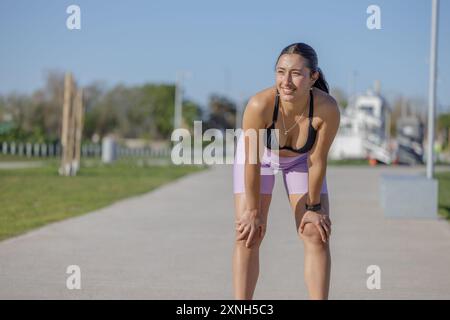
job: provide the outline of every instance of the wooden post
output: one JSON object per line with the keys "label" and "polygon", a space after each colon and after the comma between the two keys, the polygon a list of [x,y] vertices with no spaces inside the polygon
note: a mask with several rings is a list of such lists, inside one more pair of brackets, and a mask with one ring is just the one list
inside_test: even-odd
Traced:
{"label": "wooden post", "polygon": [[75,152],[75,124],[76,126],[75,119],[75,106],[74,102],[76,95],[76,88],[72,79],[71,94],[71,98],[72,96],[70,107],[68,127],[67,139],[67,143],[66,154],[67,158],[66,166],[68,171],[66,175],[70,175],[71,176],[75,174],[73,170],[73,164]]}
{"label": "wooden post", "polygon": [[75,152],[72,165],[72,169],[75,176],[80,166],[81,143],[84,118],[83,94],[83,89],[79,89],[76,95],[74,104],[75,114],[75,147]]}
{"label": "wooden post", "polygon": [[59,174],[68,176],[76,174],[80,166],[81,141],[84,117],[82,90],[77,90],[71,73],[67,73],[65,77],[63,114],[61,139],[62,151],[61,165],[59,170]]}
{"label": "wooden post", "polygon": [[61,140],[62,150],[61,165],[59,171],[60,175],[69,175],[70,173],[69,158],[68,154],[69,132],[70,120],[72,100],[72,93],[73,81],[71,73],[66,73],[65,77],[64,90],[63,116],[62,123],[62,127]]}

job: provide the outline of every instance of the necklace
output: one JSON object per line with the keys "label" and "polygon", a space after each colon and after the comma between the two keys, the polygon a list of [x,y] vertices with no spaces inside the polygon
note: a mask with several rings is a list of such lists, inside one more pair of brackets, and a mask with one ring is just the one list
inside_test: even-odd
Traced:
{"label": "necklace", "polygon": [[[292,126],[288,129],[286,129],[284,117],[284,113],[282,111],[282,119],[284,131],[284,135],[287,135],[289,131],[295,127],[302,118],[303,115],[306,109],[307,108],[305,106],[304,110],[300,116],[300,118],[296,120]],[[307,102],[306,106],[309,104]]]}

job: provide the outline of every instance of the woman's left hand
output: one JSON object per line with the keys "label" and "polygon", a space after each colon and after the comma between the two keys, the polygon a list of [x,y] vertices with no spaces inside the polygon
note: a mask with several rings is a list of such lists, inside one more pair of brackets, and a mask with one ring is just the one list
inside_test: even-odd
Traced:
{"label": "woman's left hand", "polygon": [[307,223],[311,223],[317,227],[321,236],[323,242],[328,242],[328,240],[331,234],[331,221],[329,217],[329,216],[319,212],[311,211],[306,211],[301,221],[300,226],[300,232],[303,233],[304,227]]}

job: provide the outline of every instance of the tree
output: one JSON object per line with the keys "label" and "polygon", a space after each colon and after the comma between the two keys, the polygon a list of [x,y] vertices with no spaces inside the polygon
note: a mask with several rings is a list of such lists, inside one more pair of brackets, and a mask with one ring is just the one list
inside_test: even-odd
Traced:
{"label": "tree", "polygon": [[[166,140],[170,139],[173,128],[175,89],[174,84],[145,84],[141,86],[127,86],[120,84],[108,90],[99,82],[95,82],[83,88],[83,98],[86,111],[83,134],[84,139],[91,139],[95,133],[101,137],[113,133],[121,137]],[[46,75],[46,83],[44,88],[37,90],[31,95],[21,95],[13,93],[4,97],[0,97],[0,117],[6,114],[11,115],[14,125],[14,130],[8,130],[8,140],[53,141],[60,139],[63,100],[64,94],[64,73],[56,71],[48,71]],[[194,119],[201,119],[201,109],[194,101],[183,101],[183,122],[187,128],[192,128]],[[2,133],[1,140],[6,139],[6,135]]]}
{"label": "tree", "polygon": [[184,101],[183,102],[183,108],[182,113],[183,121],[186,127],[190,130],[192,130],[194,126],[194,121],[201,121],[203,116],[203,111],[198,104],[190,100],[186,100]]}
{"label": "tree", "polygon": [[[114,133],[120,136],[128,138],[139,138],[161,140],[169,140],[173,129],[175,85],[147,84],[141,86],[127,87],[123,85],[119,85],[106,92],[104,95],[99,94],[100,90],[93,88],[95,101],[85,102],[90,106],[86,115],[86,119],[85,130],[87,137],[91,137],[95,132],[101,137],[109,133]],[[193,127],[193,119],[199,118],[201,114],[200,107],[190,100],[183,102],[183,119],[188,127]]]}
{"label": "tree", "polygon": [[232,101],[226,97],[218,94],[212,94],[209,99],[208,107],[209,111],[209,118],[207,121],[206,128],[203,129],[214,128],[219,129],[223,131],[228,128],[234,128],[236,121],[236,104]]}

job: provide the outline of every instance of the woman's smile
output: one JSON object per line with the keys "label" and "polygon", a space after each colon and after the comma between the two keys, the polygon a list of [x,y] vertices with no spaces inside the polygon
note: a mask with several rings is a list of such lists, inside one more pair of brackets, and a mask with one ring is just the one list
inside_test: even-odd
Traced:
{"label": "woman's smile", "polygon": [[296,89],[288,88],[282,88],[282,90],[285,95],[289,95],[293,93],[295,90]]}

